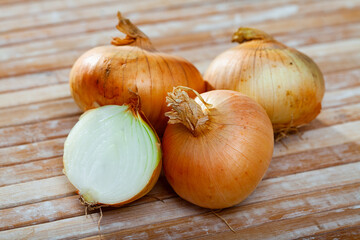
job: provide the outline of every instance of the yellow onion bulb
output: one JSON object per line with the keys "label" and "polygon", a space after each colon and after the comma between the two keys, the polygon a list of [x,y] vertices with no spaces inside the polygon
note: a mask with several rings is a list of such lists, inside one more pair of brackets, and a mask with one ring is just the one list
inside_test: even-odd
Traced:
{"label": "yellow onion bulb", "polygon": [[116,28],[127,35],[125,38],[113,38],[112,45],[96,47],[83,54],[73,65],[70,75],[70,85],[71,93],[75,101],[81,109],[85,111],[99,106],[110,105],[120,105],[128,103],[130,95],[129,90],[137,93],[140,97],[142,101],[142,110],[159,135],[161,136],[166,126],[167,118],[163,115],[168,109],[166,105],[165,99],[167,92],[171,91],[174,86],[183,85],[191,87],[200,92],[205,92],[205,84],[199,71],[189,62],[183,58],[163,53],[156,51],[148,37],[127,19],[123,18],[119,12],[118,14],[119,22]]}
{"label": "yellow onion bulb", "polygon": [[272,157],[274,142],[272,125],[264,109],[252,99],[238,92],[227,90],[216,90],[207,92],[200,95],[193,101],[179,86],[166,98],[173,110],[167,114],[170,118],[162,140],[163,152],[163,167],[166,178],[176,193],[182,198],[192,203],[205,208],[217,209],[230,207],[239,203],[252,193],[263,177],[270,163]]}
{"label": "yellow onion bulb", "polygon": [[151,126],[147,121],[142,112],[132,105],[109,105],[86,111],[70,132],[65,142],[63,160],[64,168],[63,172],[74,187],[76,188],[82,203],[91,208],[99,206],[120,206],[133,201],[143,196],[151,190],[157,181],[161,171],[162,157],[159,138]]}
{"label": "yellow onion bulb", "polygon": [[311,58],[293,48],[288,47],[277,41],[267,34],[259,30],[248,28],[239,28],[237,32],[233,35],[233,42],[239,42],[239,45],[224,52],[215,58],[208,68],[203,78],[209,82],[210,89],[228,89],[238,91],[249,96],[258,102],[266,111],[272,123],[275,132],[280,132],[306,124],[313,120],[320,113],[321,107],[321,103],[325,89],[323,76],[319,68]]}

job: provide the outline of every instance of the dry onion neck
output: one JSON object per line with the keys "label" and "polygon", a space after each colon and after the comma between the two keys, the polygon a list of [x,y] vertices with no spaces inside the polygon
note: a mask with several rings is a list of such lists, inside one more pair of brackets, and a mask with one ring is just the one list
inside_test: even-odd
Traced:
{"label": "dry onion neck", "polygon": [[128,89],[128,91],[130,95],[127,105],[129,106],[129,110],[136,116],[140,110],[141,108],[141,99],[138,93],[138,91],[136,88],[136,92],[135,92],[130,89]]}
{"label": "dry onion neck", "polygon": [[[172,110],[164,114],[171,119],[167,123],[172,124],[180,123],[186,126],[191,132],[195,136],[197,136],[197,131],[200,126],[205,124],[209,119],[209,109],[213,106],[205,102],[198,92],[190,88],[182,86],[178,86],[173,89],[173,92],[169,93],[166,99],[166,101]],[[193,99],[189,97],[189,95],[183,90],[189,90],[194,92],[206,108],[203,110],[201,106]]]}
{"label": "dry onion neck", "polygon": [[232,38],[232,42],[237,42],[240,44],[244,42],[255,40],[267,40],[271,41],[275,40],[268,34],[260,30],[252,28],[241,27],[233,34]]}
{"label": "dry onion neck", "polygon": [[126,36],[125,38],[116,37],[115,36],[111,42],[112,45],[119,46],[124,46],[126,45],[131,46],[135,46],[151,51],[155,51],[155,48],[153,47],[151,42],[146,34],[144,33],[128,19],[124,18],[121,14],[122,13],[118,12],[117,15],[119,22],[117,26],[116,27],[119,31],[127,35]]}

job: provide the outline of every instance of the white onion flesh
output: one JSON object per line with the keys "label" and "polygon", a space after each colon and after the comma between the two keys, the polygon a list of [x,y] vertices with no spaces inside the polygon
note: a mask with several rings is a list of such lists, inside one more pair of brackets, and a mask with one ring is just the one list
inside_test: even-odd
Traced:
{"label": "white onion flesh", "polygon": [[128,106],[120,106],[110,105],[88,111],[81,118],[71,131],[66,140],[64,150],[64,172],[70,181],[79,192],[79,193],[88,204],[120,204],[133,198],[145,189],[154,176],[156,171],[161,163],[161,152],[158,138],[151,127],[143,120],[139,114],[135,114],[130,110]]}

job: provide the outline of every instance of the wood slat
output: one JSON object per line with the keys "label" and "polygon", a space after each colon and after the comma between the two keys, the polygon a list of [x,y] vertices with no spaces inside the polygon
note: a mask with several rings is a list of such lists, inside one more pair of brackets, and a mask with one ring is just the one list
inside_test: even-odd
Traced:
{"label": "wood slat", "polygon": [[[314,28],[322,26],[330,26],[338,24],[353,22],[360,22],[357,16],[359,9],[357,8],[352,8],[348,9],[340,9],[336,11],[328,13],[320,11],[316,14],[309,16],[304,17],[297,15],[293,17],[286,19],[286,21],[264,21],[257,24],[251,26],[260,29],[269,29],[269,34],[273,31],[285,33],[295,32],[303,29]],[[322,8],[326,10],[326,7]],[[299,20],[301,23],[300,25]]]}
{"label": "wood slat", "polygon": [[41,87],[29,90],[20,91],[9,93],[5,93],[0,95],[0,108],[9,107],[25,104],[43,101],[43,99],[50,100],[58,99],[62,98],[66,98],[70,96],[70,88],[68,82],[63,84],[53,85],[51,86]]}
{"label": "wood slat", "polygon": [[168,20],[181,17],[185,18],[196,15],[215,14],[226,11],[230,9],[247,6],[249,3],[248,1],[237,3],[233,1],[228,1],[224,3],[219,2],[219,0],[213,0],[205,2],[198,0],[191,0],[183,1],[177,0],[169,2],[166,6],[168,8],[164,13],[164,7],[159,9],[159,4],[164,2],[157,0],[148,5],[146,1],[142,0],[136,2],[133,4],[126,4],[126,2],[114,1],[104,4],[91,6],[84,8],[68,8],[61,11],[56,11],[56,17],[54,17],[54,12],[42,12],[35,18],[32,16],[23,16],[19,18],[5,20],[3,21],[4,25],[0,27],[0,32],[16,31],[44,26],[63,24],[71,22],[71,23],[96,19],[104,19],[113,20],[117,9],[129,18],[136,20],[141,15],[153,15],[153,20],[149,20],[149,22],[155,21]]}
{"label": "wood slat", "polygon": [[360,87],[356,87],[349,89],[345,89],[339,90],[335,92],[327,92],[324,97],[324,102],[323,106],[324,108],[328,108],[342,105],[355,103],[359,101],[360,99]]}
{"label": "wood slat", "polygon": [[[42,55],[51,55],[62,52],[81,48],[86,50],[96,46],[109,44],[110,32],[105,32],[95,33],[97,32],[84,35],[78,35],[43,41],[31,42],[18,46],[12,46],[0,49],[0,60],[13,60],[21,57],[21,59]],[[278,40],[292,47],[297,47],[305,44],[314,43],[335,41],[359,37],[360,24],[343,24],[330,28],[324,28],[306,29],[302,31],[284,35],[283,33],[279,35],[275,32],[272,33]],[[213,45],[230,43],[230,38],[234,30],[232,29],[219,29],[211,32],[189,34],[173,37],[173,36],[158,38],[153,41],[157,49],[167,52],[172,51],[177,51],[188,48],[197,48],[203,46],[211,47]]]}
{"label": "wood slat", "polygon": [[19,4],[32,1],[42,1],[40,0],[0,0],[0,4],[2,5],[9,4]]}
{"label": "wood slat", "polygon": [[[0,61],[34,56],[47,54],[51,54],[72,49],[81,48],[91,48],[95,46],[109,44],[110,42],[110,36],[117,35],[118,34],[113,27],[114,23],[110,23],[110,21],[114,21],[114,15],[109,20],[107,29],[112,30],[110,31],[93,32],[84,34],[77,34],[73,36],[63,36],[59,39],[46,39],[42,41],[30,41],[20,45],[11,46],[0,49]],[[160,14],[152,12],[145,12],[141,14],[137,13],[133,15],[131,13],[128,17],[139,23],[145,23],[155,25],[154,21],[171,20],[176,16],[182,16],[183,18],[196,17],[213,14],[214,12],[219,13],[226,10],[232,12],[243,13],[243,24],[247,22],[247,17],[253,16],[251,10],[257,14],[258,8],[256,3],[249,5],[243,6],[237,2],[230,2],[214,6],[214,5],[189,6],[190,10],[180,8]],[[227,41],[230,41],[230,37],[235,29],[231,28],[222,28],[218,29],[213,29],[211,34],[215,34],[218,32],[222,32],[226,31]],[[280,3],[272,1],[262,6],[264,10],[269,7],[278,7]],[[357,36],[357,32],[356,29],[347,30],[342,28],[341,31],[345,32],[344,34]],[[199,40],[195,38],[188,38],[194,43],[208,41],[211,39]],[[330,33],[325,29],[327,36],[334,38],[334,32]],[[182,25],[176,27],[175,25],[174,34],[178,35],[176,30]],[[298,11],[302,14],[306,14],[306,11],[299,9]],[[162,35],[159,40],[163,42],[165,35]],[[157,39],[153,39],[157,47]],[[184,39],[181,39],[180,43],[184,44]],[[339,33],[335,37],[340,38]],[[307,9],[317,9],[311,7]],[[313,33],[310,37],[314,38]],[[297,37],[297,39],[302,39],[301,37]],[[343,4],[340,0],[338,3]],[[100,12],[97,8],[96,12]],[[272,32],[272,34],[276,34],[276,32]]]}
{"label": "wood slat", "polygon": [[360,147],[359,143],[355,142],[347,142],[349,143],[340,144],[322,148],[316,149],[311,149],[282,156],[274,156],[268,169],[264,178],[273,178],[313,170],[350,163],[357,162],[360,160]]}
{"label": "wood slat", "polygon": [[[163,13],[160,17],[157,13],[159,12],[164,13],[164,9],[158,7],[153,9],[158,3],[153,1],[151,5],[140,2],[131,5],[117,2],[112,2],[102,5],[91,6],[84,8],[79,8],[65,9],[61,11],[57,11],[56,18],[52,12],[42,12],[35,18],[31,16],[23,16],[13,19],[4,20],[2,26],[0,26],[0,32],[11,31],[27,28],[32,28],[44,25],[57,24],[61,23],[87,20],[96,18],[106,18],[113,17],[114,13],[114,9],[118,9],[132,17],[136,18],[139,13],[145,14],[151,11],[156,18],[165,18]],[[188,18],[188,15],[201,15],[205,13],[214,15],[222,12],[231,10],[242,11],[248,11],[258,7],[260,1],[254,2],[249,1],[233,2],[217,2],[215,6],[213,1],[202,2],[201,6],[195,5],[193,3],[199,3],[199,1],[193,0],[188,2],[180,1],[179,2],[173,1],[171,3],[171,9],[167,9],[166,13],[172,13],[172,16],[180,16],[183,18]],[[276,0],[278,1],[262,1],[262,8],[266,8],[270,6],[290,4],[298,6],[298,12],[303,13],[313,12],[316,9],[322,9],[326,5],[326,11],[331,11],[343,8],[350,8],[349,4],[345,4],[341,1],[333,1],[331,4],[323,2],[311,2],[310,0],[299,2],[295,0],[282,1]],[[191,11],[178,11],[179,8],[191,7]],[[352,8],[358,5],[357,1],[352,1]],[[206,5],[212,2],[212,6]],[[137,11],[133,14],[128,14],[135,11]],[[192,5],[188,6],[189,2]]]}
{"label": "wood slat", "polygon": [[297,218],[280,221],[276,221],[261,225],[247,228],[243,230],[240,230],[235,234],[231,232],[225,232],[222,234],[215,235],[211,237],[209,236],[204,237],[201,239],[229,239],[233,238],[250,239],[255,239],[260,236],[261,239],[291,239],[318,233],[326,232],[328,230],[345,228],[349,226],[356,226],[360,224],[360,218],[358,217],[360,213],[360,205],[352,206],[323,212],[321,213],[313,214]]}
{"label": "wood slat", "polygon": [[[51,198],[58,197],[56,198],[63,197],[74,194],[75,189],[68,181],[65,176],[60,176],[39,180],[22,183],[1,187],[0,196],[1,203],[0,205],[0,209],[12,207],[20,205],[29,204],[29,203],[43,201]],[[7,197],[11,195],[11,198]]]}
{"label": "wood slat", "polygon": [[62,157],[58,157],[60,158],[55,158],[42,160],[34,162],[19,164],[15,166],[4,167],[0,168],[0,187],[7,185],[15,184],[25,182],[48,178],[62,175],[63,164],[62,161]]}
{"label": "wood slat", "polygon": [[360,129],[360,121],[355,121],[347,123],[340,124],[305,132],[302,134],[301,138],[297,135],[289,136],[283,140],[284,145],[278,145],[274,148],[274,152],[273,156],[284,156],[293,153],[303,151],[310,149],[314,150],[315,149],[332,146],[344,143],[353,143],[358,144],[360,140],[360,135],[354,133],[354,129]]}
{"label": "wood slat", "polygon": [[[19,42],[25,42],[26,40],[30,41],[30,40],[47,38],[57,36],[62,36],[58,33],[66,34],[77,33],[84,33],[85,31],[83,21],[78,21],[80,22],[65,23],[61,25],[49,26],[50,27],[45,26],[41,28],[25,30],[11,33],[5,33],[7,38],[0,41],[0,44],[11,44]],[[92,31],[97,31],[105,29],[113,29],[114,23],[116,23],[116,18],[114,10],[117,8],[112,8],[113,13],[112,17],[108,18],[94,19],[88,18],[86,22],[88,22],[90,26]],[[148,17],[144,19],[151,19],[152,23],[156,19],[162,19],[167,15],[171,20],[175,14],[169,15],[167,11],[162,11],[161,14],[153,14],[150,12],[148,13],[144,12],[143,14]],[[140,3],[141,7],[137,10],[142,10],[151,9],[152,5]],[[17,35],[19,37],[25,34],[28,36],[24,39],[16,38]],[[134,14],[133,18],[136,23],[135,18],[141,18],[141,16]],[[35,31],[39,32],[43,32],[43,36],[40,35],[36,36]],[[123,11],[128,8],[119,7]],[[242,7],[244,4],[239,3],[239,7]],[[250,1],[244,1],[245,5]],[[100,20],[102,27],[98,24]],[[66,28],[62,27],[66,25]],[[55,29],[57,31],[51,31]],[[182,2],[181,0],[177,3]],[[190,12],[186,14],[191,14]],[[149,17],[152,15],[152,18]],[[1,36],[5,34],[1,34]],[[182,5],[186,6],[185,4]]]}
{"label": "wood slat", "polygon": [[[86,1],[82,0],[75,1],[67,0],[52,0],[50,1],[25,1],[20,4],[16,4],[6,5],[2,6],[2,13],[0,19],[13,18],[19,16],[23,16],[25,13],[34,15],[39,13],[51,11],[60,10],[68,8],[85,7],[90,5],[99,5],[98,1],[94,0],[90,0]],[[105,4],[114,0],[104,0],[101,4]],[[28,11],[24,12],[24,10],[25,9]],[[56,18],[56,14],[55,15]]]}
{"label": "wood slat", "polygon": [[360,37],[359,28],[360,30],[360,23],[356,22],[345,23],[340,24],[336,23],[330,26],[330,25],[315,27],[311,27],[299,30],[300,31],[290,31],[290,33],[285,33],[283,32],[275,35],[276,39],[277,40],[291,47],[295,47],[299,46],[316,44],[328,42],[332,42],[340,40],[351,39],[349,38],[355,39]]}
{"label": "wood slat", "polygon": [[[0,36],[7,36],[3,39],[0,38],[0,45],[14,44],[15,43],[31,41],[40,39],[58,37],[64,35],[75,34],[98,31],[102,31],[105,29],[109,30],[111,29],[114,34],[119,34],[114,28],[114,24],[117,22],[116,15],[115,16],[117,10],[122,10],[125,14],[128,7],[121,7],[117,8],[112,8],[113,13],[112,13],[111,17],[105,18],[94,18],[88,17],[84,25],[85,21],[65,22],[60,25],[55,25],[45,26],[34,29],[28,29],[20,31],[11,32],[7,33],[0,33]],[[138,18],[142,19],[141,15],[145,15],[146,19],[151,21],[149,22],[154,22],[154,19],[163,19],[166,15],[169,19],[173,19],[174,14],[168,14],[168,11],[162,11],[165,9],[160,8],[162,14],[156,13],[151,13],[150,9],[154,8],[152,4],[144,4],[144,2],[139,2],[140,7],[136,8],[140,11],[138,12],[145,11],[140,15],[134,14],[132,18],[134,22],[138,24]],[[179,12],[181,8],[187,7],[186,6],[183,1],[177,0],[174,7],[178,9],[174,11]],[[40,35],[36,35],[35,32],[39,32],[43,33]],[[21,36],[26,38],[24,39],[16,38]],[[186,15],[192,14],[190,10]],[[156,0],[156,2],[161,2],[161,0]],[[180,2],[182,6],[177,6]],[[239,4],[240,8],[243,4]],[[132,5],[130,8],[134,10]],[[181,16],[181,14],[177,14],[175,15]],[[243,2],[247,3],[248,1]]]}
{"label": "wood slat", "polygon": [[79,202],[77,195],[37,203],[0,210],[1,214],[0,231],[26,226],[52,221],[63,219],[64,217],[69,218],[85,214],[84,213],[84,207]]}
{"label": "wood slat", "polygon": [[[111,211],[106,217],[107,225],[118,228],[124,228],[145,223],[154,221],[155,219],[160,220],[165,220],[170,216],[175,217],[179,215],[198,213],[206,211],[206,210],[198,208],[182,201],[183,200],[177,199],[171,199],[166,201],[166,204],[158,201],[133,207],[123,208],[121,210],[121,214],[117,214],[120,210]],[[49,236],[57,236],[57,238],[75,238],[96,234],[98,230],[97,227],[98,215],[97,213],[86,216],[81,216],[38,225],[15,229],[1,232],[4,239],[12,239],[18,236],[24,236],[28,239],[45,239]],[[135,216],[134,211],[139,211]],[[106,221],[103,217],[102,224]],[[155,214],[155,212],[160,213],[162,214]],[[168,206],[164,209],[164,205]]]}
{"label": "wood slat", "polygon": [[27,74],[14,77],[4,78],[0,80],[0,94],[8,92],[22,90],[51,85],[62,83],[65,83],[69,81],[69,77],[70,69],[59,69],[61,70],[56,70],[38,73],[32,74]]}
{"label": "wood slat", "polygon": [[[30,105],[19,106],[10,108],[0,109],[0,116],[1,114],[0,123],[0,127],[4,127],[22,124],[34,123],[40,121],[61,118],[68,117],[76,115],[77,117],[81,112],[81,111],[74,102],[74,100],[70,98],[65,99],[61,99],[56,101],[49,101],[38,103],[33,103]],[[32,99],[30,95],[27,99],[30,99],[30,103]]]}
{"label": "wood slat", "polygon": [[46,159],[62,156],[65,138],[57,138],[57,139],[34,143],[5,148],[0,148],[0,167],[2,167],[21,163],[25,163],[37,160]]}
{"label": "wood slat", "polygon": [[[319,190],[299,195],[295,195],[252,204],[244,204],[240,206],[222,210],[218,214],[225,219],[235,231],[240,231],[248,227],[285,219],[290,219],[319,212],[331,210],[335,208],[342,208],[355,205],[359,202],[359,196],[357,196],[356,191],[360,190],[360,183]],[[134,239],[166,239],[167,237],[171,239],[180,239],[195,238],[201,236],[208,236],[217,233],[225,232],[229,229],[220,219],[210,212],[206,212],[208,213],[173,220],[173,221],[147,225],[135,228],[132,228],[103,236],[106,239],[121,239],[125,238]],[[86,239],[98,239],[100,236],[94,236]],[[242,239],[242,235],[235,233],[238,238]],[[262,235],[256,235],[257,239],[261,239]]]}
{"label": "wood slat", "polygon": [[332,231],[324,232],[319,234],[308,236],[301,238],[304,240],[311,240],[315,239],[320,240],[334,239],[350,240],[354,239],[359,236],[360,236],[360,226],[355,226],[353,227],[347,227],[334,230],[336,231]]}
{"label": "wood slat", "polygon": [[[8,77],[25,74],[32,73],[36,73],[44,71],[52,70],[61,69],[72,66],[76,59],[87,50],[83,49],[81,50],[71,51],[60,53],[55,56],[40,56],[32,58],[26,58],[23,60],[16,60],[7,62],[1,64],[0,71],[0,77]],[[20,64],[22,68],[20,70]]]}
{"label": "wood slat", "polygon": [[78,116],[74,117],[57,120],[52,120],[44,122],[32,124],[13,127],[5,128],[0,128],[0,148],[3,147],[23,144],[41,141],[61,137],[65,137],[78,120]]}
{"label": "wood slat", "polygon": [[[289,18],[291,24],[296,25],[297,30],[303,29],[310,26],[331,25],[335,23],[354,22],[359,18],[357,13],[360,9],[345,9],[337,11],[336,14],[332,12],[327,13],[322,10],[322,17],[325,21],[315,21],[319,16],[306,17],[304,22],[298,6],[289,4],[289,5],[284,4],[283,6],[276,7],[272,9],[259,9],[255,12],[249,12],[239,13],[217,14],[215,19],[213,16],[204,16],[193,19],[185,19],[170,21],[165,23],[146,25],[140,25],[141,29],[152,39],[156,37],[164,37],[178,33],[185,34],[189,32],[194,32],[213,31],[217,29],[223,29],[228,28],[235,29],[241,25],[253,23],[257,23],[272,19],[285,23],[279,19],[284,18]],[[113,20],[103,19],[88,20],[86,25],[82,22],[78,22],[35,29],[31,29],[12,33],[0,34],[0,45],[4,45],[32,41],[40,39],[59,37],[63,37],[70,34],[78,34],[87,32],[102,31],[105,29],[112,30],[113,34],[117,34],[113,27],[116,20],[114,15]],[[310,6],[303,7],[309,10],[301,12],[320,11]],[[290,25],[285,26],[282,24],[281,29],[287,29]],[[298,24],[301,18],[302,24]],[[261,29],[272,29],[265,27]],[[154,15],[149,19],[154,19]],[[167,14],[165,11],[161,14]],[[295,13],[297,15],[294,20]]]}
{"label": "wood slat", "polygon": [[[353,163],[314,171],[313,171],[262,181],[255,192],[247,199],[242,204],[248,204],[296,194],[299,194],[331,187],[355,183],[359,181],[358,171],[360,170],[360,163]],[[112,211],[105,215],[102,221],[102,232],[105,233],[140,225],[148,224],[185,217],[206,212],[208,210],[197,207],[177,198],[165,199],[164,202],[153,202],[132,207],[126,207]],[[61,238],[82,237],[97,234],[97,214],[91,214],[92,217],[81,216],[32,226],[5,231],[2,234],[5,239],[15,238],[18,236],[27,236],[28,239],[34,238],[41,239],[55,235]],[[1,205],[10,207],[12,203],[8,202]],[[38,181],[34,181],[31,187],[35,187]],[[27,200],[22,198],[23,202]]]}
{"label": "wood slat", "polygon": [[341,53],[349,53],[353,51],[358,51],[360,48],[360,40],[359,38],[355,38],[353,39],[349,39],[342,41],[338,41],[329,43],[319,44],[312,44],[312,45],[299,48],[299,50],[304,52],[309,55],[310,55],[315,58],[334,56]]}
{"label": "wood slat", "polygon": [[303,132],[308,130],[320,128],[343,123],[348,122],[355,121],[360,119],[360,105],[359,103],[353,104],[348,103],[350,104],[343,106],[343,105],[331,108],[326,108],[321,110],[320,114],[310,123],[300,128],[300,132]]}
{"label": "wood slat", "polygon": [[341,89],[345,88],[356,87],[360,85],[360,80],[359,82],[360,75],[360,71],[359,67],[354,69],[337,72],[330,74],[325,75],[326,91],[331,91],[337,89]]}

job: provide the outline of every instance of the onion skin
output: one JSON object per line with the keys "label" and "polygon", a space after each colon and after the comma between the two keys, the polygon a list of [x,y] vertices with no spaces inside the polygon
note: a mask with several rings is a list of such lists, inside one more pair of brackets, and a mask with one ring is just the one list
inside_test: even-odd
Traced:
{"label": "onion skin", "polygon": [[172,90],[173,86],[184,85],[193,88],[199,92],[205,92],[205,84],[199,71],[189,62],[183,58],[157,52],[146,35],[128,20],[123,18],[118,14],[119,20],[118,29],[128,35],[124,39],[116,38],[112,41],[113,45],[96,47],[83,54],[74,64],[70,74],[70,85],[71,93],[75,101],[83,111],[105,105],[121,105],[127,103],[130,96],[129,90],[137,93],[140,97],[142,101],[142,109],[145,114],[159,135],[161,136],[166,126],[167,119],[164,114],[168,109],[165,101],[166,93]]}
{"label": "onion skin", "polygon": [[266,111],[272,122],[273,126],[275,132],[280,132],[287,129],[300,126],[308,123],[314,119],[320,113],[321,107],[321,102],[324,95],[325,89],[323,76],[319,68],[312,59],[304,54],[277,41],[265,33],[255,29],[241,28],[233,35],[233,41],[241,44],[224,52],[215,58],[208,68],[204,76],[210,85],[209,89],[228,89],[238,91],[249,96],[258,102]]}
{"label": "onion skin", "polygon": [[[272,125],[264,109],[252,99],[235,91],[223,90],[216,90],[201,94],[205,102],[213,105],[208,112],[208,121],[204,124],[198,126],[193,133],[181,123],[173,124],[168,124],[163,137],[163,165],[165,176],[172,187],[179,196],[192,203],[205,208],[218,209],[230,207],[239,203],[247,197],[256,187],[264,175],[270,163],[272,157],[274,141]],[[199,98],[196,98],[196,102],[200,103]]]}

